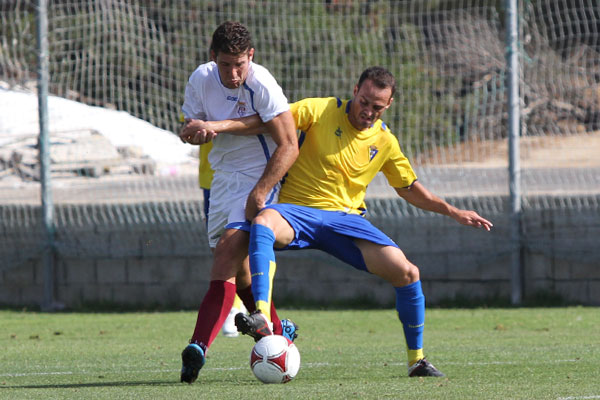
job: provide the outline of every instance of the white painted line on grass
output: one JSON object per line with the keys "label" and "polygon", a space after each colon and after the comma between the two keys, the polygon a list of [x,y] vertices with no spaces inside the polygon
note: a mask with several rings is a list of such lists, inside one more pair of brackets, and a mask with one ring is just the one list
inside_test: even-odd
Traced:
{"label": "white painted line on grass", "polygon": [[56,371],[57,372],[42,372],[20,373],[6,373],[0,374],[0,377],[15,377],[34,376],[55,375],[71,375],[74,373],[69,371],[60,372]]}
{"label": "white painted line on grass", "polygon": [[[139,370],[132,369],[128,370],[115,370],[93,371],[80,370],[76,371],[59,371],[37,372],[9,373],[1,373],[0,377],[16,377],[39,376],[62,375],[73,375],[77,374],[82,375],[117,374],[161,373],[175,373],[180,371],[179,369]],[[442,365],[467,365],[471,366],[478,365],[518,365],[524,362],[518,361],[493,361],[491,362],[443,362]],[[316,362],[312,363],[302,363],[302,368],[339,367],[345,365],[341,363]],[[218,371],[231,371],[249,369],[249,366],[238,367],[208,367],[207,369]],[[393,367],[399,366],[406,367],[406,362],[388,362],[382,363],[378,362],[376,363],[366,363],[362,365],[369,366],[384,364]],[[572,397],[560,398],[557,400],[573,400],[600,399],[600,394],[587,397]],[[572,363],[581,361],[576,359],[566,359],[564,360],[554,360],[542,362],[538,362],[535,364],[558,363]]]}
{"label": "white painted line on grass", "polygon": [[559,400],[579,400],[596,399],[600,399],[600,395],[594,395],[590,396],[581,396],[567,397],[563,397],[556,399]]}

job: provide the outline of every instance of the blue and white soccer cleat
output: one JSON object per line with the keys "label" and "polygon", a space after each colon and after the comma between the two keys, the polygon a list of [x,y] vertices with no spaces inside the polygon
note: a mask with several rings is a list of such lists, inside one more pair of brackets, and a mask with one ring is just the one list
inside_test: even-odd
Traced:
{"label": "blue and white soccer cleat", "polygon": [[197,378],[200,370],[205,363],[205,356],[204,351],[201,346],[195,343],[191,343],[184,349],[182,353],[182,357],[181,382],[186,382],[189,384],[193,383]]}
{"label": "blue and white soccer cleat", "polygon": [[297,325],[295,323],[288,319],[283,319],[285,320],[281,320],[282,332],[282,336],[286,337],[288,339],[293,342],[298,336],[297,332],[299,329]]}

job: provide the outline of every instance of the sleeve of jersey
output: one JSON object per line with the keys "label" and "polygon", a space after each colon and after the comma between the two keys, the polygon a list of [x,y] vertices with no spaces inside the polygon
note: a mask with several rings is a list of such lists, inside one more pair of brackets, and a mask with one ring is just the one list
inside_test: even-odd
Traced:
{"label": "sleeve of jersey", "polygon": [[274,78],[269,73],[258,74],[254,87],[254,108],[261,118],[264,123],[268,122],[280,114],[289,110],[288,100],[284,94],[282,89]]}
{"label": "sleeve of jersey", "polygon": [[410,187],[417,179],[416,174],[412,168],[409,161],[402,152],[396,138],[390,133],[388,134],[392,137],[390,141],[390,153],[388,161],[383,165],[382,170],[387,179],[389,184],[393,187],[400,188]]}
{"label": "sleeve of jersey", "polygon": [[290,105],[290,110],[295,121],[298,129],[304,132],[308,132],[319,114],[319,104],[318,99],[309,98],[301,100]]}
{"label": "sleeve of jersey", "polygon": [[186,119],[205,119],[206,115],[202,101],[202,99],[198,92],[197,88],[195,86],[192,82],[192,78],[191,77],[186,86],[184,98],[184,102],[182,106],[182,113]]}

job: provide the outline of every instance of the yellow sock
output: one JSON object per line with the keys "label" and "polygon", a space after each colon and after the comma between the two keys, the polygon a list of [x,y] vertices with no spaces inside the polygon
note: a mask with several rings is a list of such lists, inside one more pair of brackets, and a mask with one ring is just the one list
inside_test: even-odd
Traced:
{"label": "yellow sock", "polygon": [[[255,298],[256,309],[262,311],[260,312],[267,317],[267,321],[271,322],[271,318],[270,314],[272,297],[272,293],[274,276],[276,271],[276,262],[270,259],[268,269],[268,280],[269,284],[268,291],[266,294],[266,299],[256,300]],[[258,274],[263,275],[262,271],[257,273],[253,274],[253,276]]]}
{"label": "yellow sock", "polygon": [[408,365],[411,366],[417,362],[418,361],[424,358],[424,356],[423,349],[419,349],[415,350],[407,349],[408,361]]}
{"label": "yellow sock", "polygon": [[266,317],[268,321],[271,321],[270,312],[270,308],[267,302],[258,300],[256,303],[257,310],[260,310],[262,314]]}
{"label": "yellow sock", "polygon": [[232,307],[232,308],[236,308],[237,310],[241,310],[242,308],[242,301],[238,295],[236,293],[235,298]]}

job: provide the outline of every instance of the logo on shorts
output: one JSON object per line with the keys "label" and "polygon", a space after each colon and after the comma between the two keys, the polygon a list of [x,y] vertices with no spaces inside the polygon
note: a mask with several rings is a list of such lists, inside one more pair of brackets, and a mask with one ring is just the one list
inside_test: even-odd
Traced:
{"label": "logo on shorts", "polygon": [[343,132],[339,126],[334,133],[336,136],[341,137],[341,136]]}
{"label": "logo on shorts", "polygon": [[378,150],[376,146],[372,145],[370,146],[369,147],[369,161],[371,161],[378,152]]}

